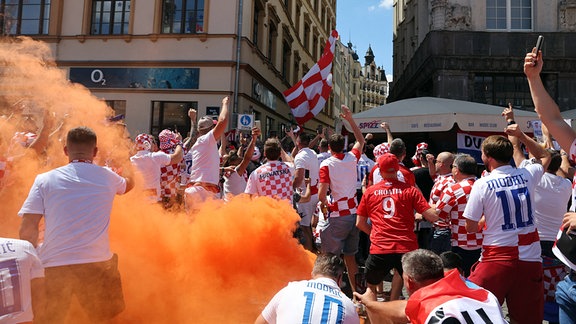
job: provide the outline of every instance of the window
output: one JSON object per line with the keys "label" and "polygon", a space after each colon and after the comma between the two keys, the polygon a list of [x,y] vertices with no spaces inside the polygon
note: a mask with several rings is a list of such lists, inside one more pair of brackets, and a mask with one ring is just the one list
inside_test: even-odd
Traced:
{"label": "window", "polygon": [[290,64],[291,48],[290,44],[286,41],[284,41],[283,44],[282,65],[282,75],[286,81],[290,82]]}
{"label": "window", "polygon": [[174,131],[175,127],[181,134],[188,134],[190,127],[190,120],[187,114],[189,109],[192,108],[197,110],[198,106],[198,102],[176,102],[153,101],[152,104],[151,133],[156,136],[164,129],[170,129]]}
{"label": "window", "polygon": [[50,4],[51,0],[0,0],[0,26],[2,35],[48,35],[50,11]]}
{"label": "window", "polygon": [[268,47],[268,58],[273,65],[275,63],[276,49],[276,41],[278,34],[277,27],[276,29],[276,24],[271,21],[270,20],[269,26]]}
{"label": "window", "polygon": [[315,61],[316,60],[319,58],[317,54],[318,48],[318,36],[316,35],[313,36],[312,51],[312,57]]}
{"label": "window", "polygon": [[261,43],[261,37],[263,29],[263,19],[265,12],[263,7],[259,1],[255,1],[254,5],[253,22],[253,27],[252,25],[253,31],[252,40],[254,45],[260,49]]}
{"label": "window", "polygon": [[303,46],[308,52],[309,50],[309,44],[310,30],[310,26],[308,22],[305,22],[304,25],[303,45]]}
{"label": "window", "polygon": [[509,30],[532,30],[532,0],[487,0],[486,5],[486,29]]}
{"label": "window", "polygon": [[293,80],[294,84],[295,83],[299,81],[300,77],[300,63],[301,61],[299,56],[296,52],[294,58],[293,78]]}
{"label": "window", "polygon": [[185,34],[189,34],[204,33],[204,0],[163,0],[163,5],[162,9],[163,13],[162,28],[162,33]]}
{"label": "window", "polygon": [[118,35],[127,34],[129,25],[131,2],[130,0],[103,1],[99,0],[92,1],[91,34],[94,35]]}
{"label": "window", "polygon": [[496,75],[492,76],[488,75],[476,75],[474,81],[474,101],[482,103],[500,106],[507,106],[509,102],[513,104],[513,106],[522,109],[528,110],[532,107],[534,107],[529,88],[524,76],[520,75]]}
{"label": "window", "polygon": [[105,102],[109,107],[113,109],[115,116],[122,115],[126,116],[126,100],[105,100]]}

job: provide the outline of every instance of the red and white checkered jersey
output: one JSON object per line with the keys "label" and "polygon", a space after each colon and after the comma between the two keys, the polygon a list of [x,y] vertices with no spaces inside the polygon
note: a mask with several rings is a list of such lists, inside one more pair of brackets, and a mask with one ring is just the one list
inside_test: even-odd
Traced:
{"label": "red and white checkered jersey", "polygon": [[544,172],[542,165],[538,164],[532,164],[522,168],[517,168],[507,165],[501,166],[491,171],[490,175],[477,180],[472,188],[462,217],[478,222],[484,214],[486,221],[483,242],[483,248],[481,260],[518,260],[532,262],[541,262],[541,251],[538,233],[534,221],[534,204],[531,197]]}
{"label": "red and white checkered jersey", "polygon": [[279,161],[268,161],[267,163],[259,167],[252,172],[249,177],[246,188],[245,193],[254,195],[274,197],[280,199],[285,199],[291,202],[293,193],[292,181],[294,172],[293,165]]}
{"label": "red and white checkered jersey", "polygon": [[331,212],[330,217],[339,216],[346,216],[356,213],[356,202],[355,198],[356,192],[356,180],[357,176],[356,167],[358,161],[361,155],[360,150],[354,149],[347,153],[334,154],[329,158],[323,161],[320,166],[320,183],[328,183],[334,203],[330,210]]}
{"label": "red and white checkered jersey", "polygon": [[570,268],[565,265],[560,261],[556,259],[551,258],[547,256],[542,256],[543,260],[543,276],[544,294],[544,298],[546,302],[555,302],[555,298],[556,286],[559,282],[563,280],[565,276],[569,273]]}
{"label": "red and white checkered jersey", "polygon": [[455,183],[454,178],[453,180],[452,174],[446,174],[444,175],[438,175],[435,180],[434,184],[431,190],[429,202],[431,204],[436,204],[438,201],[442,193],[446,188]]}
{"label": "red and white checkered jersey", "polygon": [[467,203],[470,192],[475,181],[475,177],[470,177],[450,186],[442,193],[436,207],[439,211],[439,218],[451,225],[452,246],[456,246],[466,250],[474,250],[482,248],[483,235],[480,233],[468,233],[466,229],[466,219],[462,216]]}

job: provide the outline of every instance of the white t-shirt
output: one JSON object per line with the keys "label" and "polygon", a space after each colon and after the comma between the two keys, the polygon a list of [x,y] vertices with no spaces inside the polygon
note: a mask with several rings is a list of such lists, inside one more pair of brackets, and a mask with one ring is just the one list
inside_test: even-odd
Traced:
{"label": "white t-shirt", "polygon": [[190,150],[192,154],[192,165],[190,173],[190,182],[203,182],[218,185],[219,181],[219,174],[220,158],[217,145],[217,141],[214,137],[212,128],[208,133],[197,138],[195,143]]}
{"label": "white t-shirt", "polygon": [[321,152],[317,154],[317,157],[319,165],[323,162],[321,161],[323,161],[331,156],[331,153],[329,152]]}
{"label": "white t-shirt", "polygon": [[224,199],[229,200],[230,196],[237,195],[244,193],[245,189],[246,189],[247,181],[244,175],[239,175],[236,169],[235,171],[224,174],[224,179],[225,179],[223,187],[224,195]]}
{"label": "white t-shirt", "polygon": [[352,324],[359,323],[359,318],[353,303],[340,289],[334,280],[327,278],[320,278],[316,279],[295,282],[291,282],[277,293],[268,304],[262,312],[263,318],[270,324],[291,324],[295,323]]}
{"label": "white t-shirt", "polygon": [[[312,149],[308,148],[303,148],[297,153],[294,159],[294,169],[302,169],[309,170],[310,182],[311,187],[317,188],[318,183],[319,179],[319,165],[316,153]],[[303,180],[300,189],[304,192],[306,188]]]}
{"label": "white t-shirt", "polygon": [[129,159],[136,168],[142,174],[144,183],[143,188],[146,189],[155,189],[157,193],[157,197],[160,197],[160,187],[161,167],[170,164],[171,159],[170,155],[161,151],[156,152],[144,151],[139,151]]}
{"label": "white t-shirt", "polygon": [[31,289],[31,279],[44,277],[44,269],[34,247],[30,242],[16,239],[0,238],[0,323],[10,323],[31,322],[33,319]]}
{"label": "white t-shirt", "polygon": [[[535,189],[534,200],[534,217],[539,235],[541,241],[555,241],[558,230],[561,226],[563,217],[567,210],[568,202],[570,198],[572,187],[571,181],[565,178],[546,172],[545,172]],[[520,165],[521,168],[532,163],[531,160],[524,160]]]}
{"label": "white t-shirt", "polygon": [[43,214],[45,221],[45,229],[44,242],[38,247],[38,254],[45,267],[97,262],[109,260],[112,256],[109,245],[108,229],[113,200],[116,194],[123,194],[126,190],[126,180],[109,169],[92,164],[79,162],[68,164],[37,176],[26,200],[18,213],[21,217],[25,214]]}
{"label": "white t-shirt", "polygon": [[[483,231],[484,236],[483,243],[483,252],[482,259],[487,256],[486,252],[490,251],[494,255],[497,250],[506,251],[516,250],[520,261],[541,262],[541,251],[539,241],[533,233],[537,231],[534,219],[534,192],[544,172],[542,165],[538,164],[532,164],[522,168],[517,168],[507,165],[496,168],[488,176],[478,179],[472,188],[463,216],[474,221],[479,221],[483,214],[486,219],[486,227]],[[526,236],[532,235],[528,243],[518,244],[526,240],[520,240],[520,236]]]}

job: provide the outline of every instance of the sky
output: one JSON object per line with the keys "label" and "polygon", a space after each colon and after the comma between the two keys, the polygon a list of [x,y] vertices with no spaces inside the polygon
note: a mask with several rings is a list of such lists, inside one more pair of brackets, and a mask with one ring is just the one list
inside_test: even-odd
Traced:
{"label": "sky", "polygon": [[386,72],[388,81],[392,81],[392,49],[393,27],[393,0],[337,0],[336,28],[340,36],[342,43],[347,44],[350,40],[359,56],[359,60],[362,65],[365,63],[364,57],[370,44],[375,56],[375,61],[377,65],[383,67]]}

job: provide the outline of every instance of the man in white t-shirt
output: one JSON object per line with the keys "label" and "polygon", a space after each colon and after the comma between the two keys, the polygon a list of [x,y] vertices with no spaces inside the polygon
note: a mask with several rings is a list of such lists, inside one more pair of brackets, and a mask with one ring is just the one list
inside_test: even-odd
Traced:
{"label": "man in white t-shirt", "polygon": [[296,202],[297,210],[301,217],[300,228],[302,231],[304,240],[303,244],[306,249],[310,251],[315,251],[314,241],[312,231],[311,223],[318,201],[318,197],[319,165],[316,152],[309,148],[310,138],[309,134],[301,133],[296,140],[296,144],[298,151],[294,159],[295,175],[293,185],[294,190],[299,191],[300,194],[304,194],[306,187],[304,183],[304,178],[309,178],[311,195],[310,200],[306,202]]}
{"label": "man in white t-shirt", "polygon": [[[543,293],[541,252],[538,234],[534,220],[534,205],[533,198],[535,189],[550,161],[550,154],[518,128],[517,124],[510,122],[505,131],[509,135],[519,139],[542,165],[536,163],[518,169],[509,165],[513,155],[513,144],[507,137],[496,135],[488,136],[482,143],[482,159],[490,175],[477,180],[473,186],[463,214],[468,232],[478,232],[482,226],[484,235],[481,258],[474,266],[469,279],[476,284],[489,290],[498,298],[501,305],[506,300],[511,320],[520,323],[541,323],[543,319],[543,308],[544,304]],[[485,220],[485,225],[479,224],[483,216]]]}
{"label": "man in white t-shirt", "polygon": [[190,172],[188,187],[185,191],[185,202],[187,210],[192,211],[196,205],[210,198],[217,199],[221,198],[219,183],[220,179],[220,155],[218,150],[217,141],[224,133],[227,127],[229,118],[228,107],[229,98],[225,96],[222,100],[221,110],[217,122],[215,122],[209,117],[202,117],[198,122],[198,131],[199,135],[195,143],[190,150],[192,154],[192,166]]}
{"label": "man in white t-shirt", "polygon": [[319,254],[316,259],[312,273],[312,280],[291,282],[274,296],[264,309],[255,322],[255,324],[290,323],[354,324],[359,323],[359,317],[354,304],[340,289],[339,285],[345,268],[344,263],[339,256],[332,254]]}
{"label": "man in white t-shirt", "polygon": [[[358,268],[355,256],[358,250],[359,240],[359,231],[356,225],[356,209],[357,205],[356,196],[356,166],[361,154],[365,141],[359,128],[353,119],[350,109],[343,105],[341,115],[352,127],[356,142],[350,152],[344,153],[345,141],[343,135],[333,134],[329,139],[329,145],[332,156],[320,164],[320,180],[318,197],[321,203],[321,209],[327,211],[327,226],[321,233],[321,249],[323,253],[343,254],[352,291],[356,289],[355,278]],[[328,190],[330,188],[330,196],[332,201],[329,201]]]}
{"label": "man in white t-shirt", "polygon": [[[98,151],[96,134],[88,127],[77,127],[68,132],[64,151],[69,160],[68,164],[37,176],[26,200],[18,213],[22,218],[20,229],[20,238],[28,241],[38,248],[38,253],[44,267],[47,297],[47,323],[63,323],[66,318],[72,296],[75,295],[90,319],[94,321],[106,321],[114,317],[124,309],[124,303],[119,271],[117,267],[117,255],[111,252],[108,233],[112,205],[115,195],[127,193],[134,185],[128,162],[123,168],[124,176],[120,176],[109,169],[91,163]],[[43,217],[45,224],[44,241],[39,245],[39,223]]]}
{"label": "man in white t-shirt", "polygon": [[172,154],[168,154],[161,151],[157,151],[157,147],[154,138],[148,134],[139,134],[135,139],[135,144],[137,152],[130,159],[133,166],[141,173],[144,182],[143,187],[151,201],[157,202],[161,200],[161,167],[179,162],[182,158],[183,153],[181,144],[176,146],[176,148]]}
{"label": "man in white t-shirt", "polygon": [[22,240],[0,237],[0,287],[2,287],[0,310],[0,323],[19,323],[36,321],[42,323],[41,319],[43,315],[41,311],[45,302],[44,285],[44,269],[34,247],[30,242]]}

